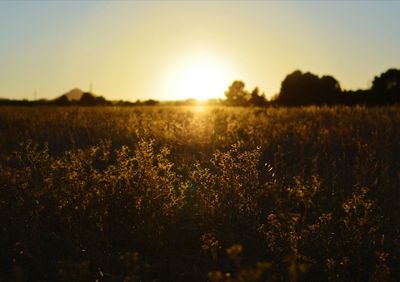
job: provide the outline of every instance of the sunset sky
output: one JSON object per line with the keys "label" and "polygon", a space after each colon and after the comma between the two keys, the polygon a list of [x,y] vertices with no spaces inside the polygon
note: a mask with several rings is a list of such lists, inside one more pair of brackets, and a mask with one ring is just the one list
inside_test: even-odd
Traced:
{"label": "sunset sky", "polygon": [[233,80],[239,79],[245,82],[249,90],[257,86],[269,97],[279,92],[280,85],[285,76],[295,70],[310,71],[319,75],[328,74],[334,76],[344,89],[368,88],[374,76],[392,68],[400,68],[400,1],[225,1],[151,1],[0,1],[0,98],[33,99],[35,90],[38,98],[52,99],[76,87],[88,91],[91,83],[95,93],[104,96],[108,99],[141,100],[151,99],[168,100],[195,98],[223,97],[224,92]]}

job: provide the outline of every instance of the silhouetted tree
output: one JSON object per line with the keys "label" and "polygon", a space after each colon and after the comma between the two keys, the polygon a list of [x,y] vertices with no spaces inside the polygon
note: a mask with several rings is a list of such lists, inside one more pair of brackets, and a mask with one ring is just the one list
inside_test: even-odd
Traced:
{"label": "silhouetted tree", "polygon": [[340,86],[337,80],[331,76],[324,76],[321,78],[309,72],[303,73],[298,70],[286,76],[281,85],[281,90],[276,101],[280,104],[291,105],[325,104],[330,104],[334,103],[339,99],[341,92]]}
{"label": "silhouetted tree", "polygon": [[113,104],[111,102],[106,100],[103,96],[98,96],[100,97],[96,97],[96,99],[95,104],[97,105],[104,106]]}
{"label": "silhouetted tree", "polygon": [[243,81],[236,80],[230,85],[228,89],[225,93],[226,99],[225,103],[230,106],[263,106],[267,105],[267,101],[264,94],[259,94],[259,90],[257,86],[250,94],[245,88],[245,85]]}
{"label": "silhouetted tree", "polygon": [[159,104],[159,102],[155,100],[151,99],[145,101],[144,100],[143,105],[149,106],[153,106]]}
{"label": "silhouetted tree", "polygon": [[322,88],[326,90],[329,95],[336,95],[341,92],[341,88],[339,83],[334,77],[327,75],[329,76],[322,76],[321,80],[320,78],[321,88]]}
{"label": "silhouetted tree", "polygon": [[396,69],[390,69],[385,72],[380,75],[381,76],[376,76],[373,81],[371,90],[373,94],[382,95],[400,95],[400,70]]}
{"label": "silhouetted tree", "polygon": [[319,92],[320,90],[319,97],[323,100],[320,102],[331,104],[339,102],[340,97],[342,93],[342,91],[339,82],[333,77],[329,75],[325,76],[322,76],[319,82],[320,86]]}
{"label": "silhouetted tree", "polygon": [[257,86],[252,92],[251,91],[249,103],[252,105],[257,106],[265,106],[267,103],[267,101],[265,97],[264,92],[263,94],[259,94],[259,90]]}
{"label": "silhouetted tree", "polygon": [[59,105],[68,105],[70,102],[67,96],[65,95],[61,95],[61,96],[53,100],[54,104]]}
{"label": "silhouetted tree", "polygon": [[226,102],[228,105],[235,106],[244,106],[248,105],[249,93],[245,90],[245,86],[244,82],[237,80],[230,85],[228,89],[225,93],[226,98]]}
{"label": "silhouetted tree", "polygon": [[96,105],[96,97],[92,94],[88,92],[84,92],[79,101],[79,104],[82,105],[91,106]]}

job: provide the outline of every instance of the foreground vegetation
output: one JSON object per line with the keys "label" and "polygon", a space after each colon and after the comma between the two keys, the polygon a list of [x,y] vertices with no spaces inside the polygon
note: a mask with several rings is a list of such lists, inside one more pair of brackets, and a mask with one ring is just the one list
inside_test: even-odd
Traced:
{"label": "foreground vegetation", "polygon": [[2,107],[0,113],[0,280],[35,281],[51,280],[64,281],[280,281],[394,281],[400,279],[400,168],[400,108],[395,106],[378,108],[346,107],[318,108],[192,108],[155,106],[139,108],[81,108],[77,107],[39,108]]}

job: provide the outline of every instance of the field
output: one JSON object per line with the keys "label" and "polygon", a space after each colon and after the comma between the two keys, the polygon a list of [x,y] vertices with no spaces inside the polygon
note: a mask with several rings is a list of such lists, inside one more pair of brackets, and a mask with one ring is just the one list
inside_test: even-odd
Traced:
{"label": "field", "polygon": [[103,107],[0,107],[0,281],[306,281],[400,281],[400,107],[318,107],[288,108],[182,107],[155,106],[123,108]]}

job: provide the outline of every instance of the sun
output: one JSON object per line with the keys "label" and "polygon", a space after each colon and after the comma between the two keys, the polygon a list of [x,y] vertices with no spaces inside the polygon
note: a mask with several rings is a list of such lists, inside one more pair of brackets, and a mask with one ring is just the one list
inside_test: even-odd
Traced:
{"label": "sun", "polygon": [[180,96],[186,96],[200,100],[204,100],[212,98],[218,98],[222,96],[227,86],[225,81],[224,74],[221,67],[217,65],[210,62],[204,61],[195,61],[182,70],[182,74],[180,75],[180,79],[178,91],[180,92]]}
{"label": "sun", "polygon": [[169,84],[174,92],[169,95],[179,99],[186,99],[193,98],[201,102],[213,98],[223,98],[225,92],[230,83],[229,68],[225,65],[218,61],[215,57],[202,55],[204,56],[188,56],[181,60],[180,64],[176,65],[173,74],[169,76]]}

